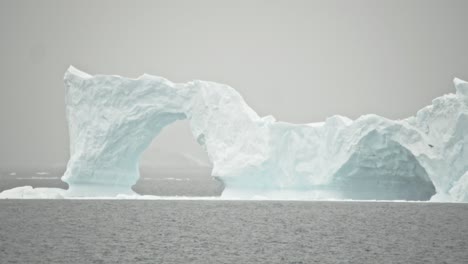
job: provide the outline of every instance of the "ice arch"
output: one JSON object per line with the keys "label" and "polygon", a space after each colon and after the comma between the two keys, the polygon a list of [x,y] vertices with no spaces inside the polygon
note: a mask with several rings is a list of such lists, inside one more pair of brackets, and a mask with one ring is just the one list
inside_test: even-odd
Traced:
{"label": "ice arch", "polygon": [[363,197],[362,193],[371,193],[364,199],[402,199],[423,200],[435,195],[432,199],[445,200],[466,200],[468,160],[468,83],[455,79],[456,93],[443,96],[434,100],[432,105],[420,110],[414,117],[393,121],[374,115],[365,115],[353,121],[343,116],[332,116],[322,123],[298,124],[278,122],[271,116],[259,117],[245,102],[238,92],[228,86],[211,82],[199,81],[177,84],[160,77],[144,75],[136,79],[105,75],[91,76],[70,66],[65,75],[67,116],[69,124],[71,156],[63,180],[70,185],[69,195],[112,195],[131,192],[131,187],[138,178],[138,162],[142,152],[164,127],[179,119],[188,119],[194,138],[206,151],[213,166],[212,175],[221,178],[226,188],[222,195],[228,197],[248,198],[262,196],[281,199],[342,199]]}
{"label": "ice arch", "polygon": [[230,87],[209,82],[195,81],[184,84],[175,84],[163,78],[146,75],[133,79],[102,75],[91,76],[70,66],[65,75],[67,116],[69,124],[70,144],[70,158],[63,178],[70,186],[69,193],[73,195],[111,195],[131,192],[130,188],[139,177],[138,162],[142,153],[161,129],[177,120],[189,118],[193,135],[207,151],[210,159],[214,165],[214,172],[218,171],[228,163],[235,166],[255,161],[239,152],[239,148],[253,148],[256,144],[251,144],[257,127],[254,122],[261,120],[255,112],[247,106],[240,95]]}

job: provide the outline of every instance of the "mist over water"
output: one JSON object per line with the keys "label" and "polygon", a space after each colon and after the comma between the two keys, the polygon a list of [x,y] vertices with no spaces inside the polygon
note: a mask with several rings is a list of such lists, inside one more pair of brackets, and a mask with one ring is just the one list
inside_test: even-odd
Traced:
{"label": "mist over water", "polygon": [[[211,168],[207,167],[191,168],[154,168],[144,167],[140,169],[140,178],[132,188],[137,193],[143,195],[170,196],[220,196],[224,188],[223,183],[211,176]],[[53,167],[20,167],[0,168],[0,192],[17,187],[30,186],[36,188],[40,187],[68,189],[68,184],[62,181],[61,178],[65,170],[65,166],[57,166]]]}

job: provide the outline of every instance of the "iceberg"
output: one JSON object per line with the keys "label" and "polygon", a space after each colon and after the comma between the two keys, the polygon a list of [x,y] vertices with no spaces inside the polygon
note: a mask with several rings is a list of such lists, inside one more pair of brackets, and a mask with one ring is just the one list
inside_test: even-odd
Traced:
{"label": "iceberg", "polygon": [[459,79],[454,80],[456,91],[433,100],[432,104],[418,111],[415,116],[400,120],[391,120],[372,114],[362,116],[355,120],[336,115],[320,123],[294,124],[275,120],[272,116],[261,117],[248,105],[237,91],[227,85],[197,80],[185,83],[174,83],[164,78],[145,74],[135,79],[112,75],[90,75],[71,66],[64,75],[66,94],[66,108],[70,140],[70,159],[62,179],[69,184],[69,189],[63,195],[70,197],[97,196],[135,196],[131,188],[139,178],[139,161],[143,152],[163,128],[178,120],[188,119],[194,139],[206,152],[213,167],[212,174],[226,185],[221,198],[230,199],[248,199],[261,197],[266,199],[363,200],[420,200],[468,202],[468,83]]}

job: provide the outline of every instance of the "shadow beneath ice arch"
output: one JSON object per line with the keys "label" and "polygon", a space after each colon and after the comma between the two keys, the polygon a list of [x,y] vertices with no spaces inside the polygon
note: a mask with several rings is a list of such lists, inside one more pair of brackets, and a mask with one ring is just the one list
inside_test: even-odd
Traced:
{"label": "shadow beneath ice arch", "polygon": [[373,130],[360,140],[358,149],[338,171],[335,176],[331,186],[340,192],[346,199],[367,200],[410,200],[425,201],[429,200],[436,192],[434,185],[426,171],[411,152],[400,144],[388,138],[388,135]]}

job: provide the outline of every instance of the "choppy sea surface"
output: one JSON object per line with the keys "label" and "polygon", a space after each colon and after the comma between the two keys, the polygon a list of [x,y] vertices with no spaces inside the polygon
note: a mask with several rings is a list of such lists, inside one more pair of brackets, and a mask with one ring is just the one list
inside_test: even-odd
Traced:
{"label": "choppy sea surface", "polygon": [[208,201],[119,200],[0,200],[0,263],[315,263],[468,263],[468,204],[357,202]]}
{"label": "choppy sea surface", "polygon": [[[219,263],[468,263],[468,204],[360,202],[233,201],[208,200],[202,201],[176,200],[0,200],[0,263]],[[141,170],[142,176],[133,188],[137,193],[150,195],[215,196],[222,194],[223,185],[209,177],[209,169],[179,171],[158,169],[158,172]],[[68,188],[67,184],[59,180],[64,170],[64,166],[55,168],[21,168],[0,170],[0,191],[19,186]]]}

